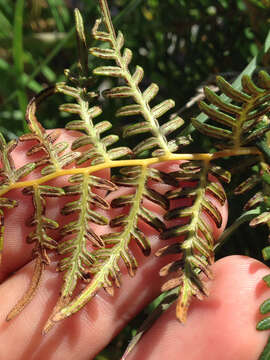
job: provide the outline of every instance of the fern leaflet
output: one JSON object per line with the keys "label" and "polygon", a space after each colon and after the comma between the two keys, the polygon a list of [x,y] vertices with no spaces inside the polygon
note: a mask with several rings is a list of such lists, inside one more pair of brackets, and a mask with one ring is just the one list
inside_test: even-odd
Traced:
{"label": "fern leaflet", "polygon": [[270,108],[269,104],[270,92],[270,77],[265,71],[261,71],[259,75],[261,87],[256,86],[249,76],[242,76],[242,91],[234,89],[228,82],[221,77],[217,77],[217,84],[222,92],[230,98],[231,100],[239,105],[230,104],[226,102],[218,95],[208,88],[205,88],[205,94],[206,98],[214,107],[203,102],[199,102],[200,109],[214,121],[226,127],[219,127],[208,124],[203,124],[194,118],[192,120],[193,124],[199,131],[208,136],[223,140],[223,146],[231,147],[235,149],[253,142],[262,137],[270,128],[268,123],[264,124],[261,122],[262,116],[268,112]]}

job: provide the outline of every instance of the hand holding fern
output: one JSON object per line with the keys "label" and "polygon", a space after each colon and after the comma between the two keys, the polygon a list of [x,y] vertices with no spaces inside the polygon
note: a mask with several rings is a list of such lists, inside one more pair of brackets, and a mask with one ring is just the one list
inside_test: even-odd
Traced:
{"label": "hand holding fern", "polygon": [[[43,326],[55,303],[60,289],[60,278],[55,272],[56,258],[52,257],[52,262],[43,276],[43,280],[36,296],[20,316],[7,323],[5,319],[12,305],[18,301],[28,285],[34,265],[31,261],[31,249],[23,240],[30,230],[24,223],[33,212],[31,200],[24,196],[19,207],[12,210],[12,216],[6,215],[6,239],[1,278],[3,282],[0,288],[1,309],[0,358],[14,360],[34,359],[44,360],[50,358],[54,360],[71,359],[88,360],[93,358],[117,333],[133,317],[150,301],[158,295],[163,282],[158,273],[163,266],[169,262],[167,257],[158,258],[153,255],[162,245],[158,234],[152,227],[142,223],[142,229],[151,241],[152,256],[146,259],[137,248],[133,249],[140,266],[133,280],[125,272],[122,278],[122,291],[116,290],[114,297],[110,297],[101,290],[86,307],[75,316],[54,327],[45,337],[41,334]],[[211,294],[203,303],[196,300],[192,303],[189,319],[184,326],[175,320],[173,307],[165,313],[128,357],[128,359],[160,359],[164,357],[177,360],[180,354],[185,358],[197,360],[205,359],[252,360],[258,356],[266,340],[266,334],[256,332],[255,325],[258,318],[257,307],[267,296],[267,291],[261,277],[267,274],[267,268],[253,259],[235,256],[223,259],[213,266],[215,277],[214,281],[208,285]],[[62,200],[52,198],[47,205],[47,214],[52,215],[58,213],[63,204]],[[106,201],[111,201],[128,193],[127,187],[120,187],[117,191],[107,196]],[[17,148],[14,157],[17,166],[23,163],[24,152]],[[168,168],[174,164],[159,165],[161,171],[168,172]],[[116,207],[108,216],[113,217],[120,210]],[[109,175],[107,171],[98,175],[108,179]],[[64,140],[73,141],[64,132]],[[226,208],[222,212],[222,216],[226,219]],[[156,206],[155,211],[160,212],[160,208]],[[60,186],[53,181],[51,185]],[[109,230],[103,227],[103,233]],[[100,231],[97,224],[95,231]],[[9,276],[16,271],[13,277]],[[155,185],[160,187],[168,185]]]}

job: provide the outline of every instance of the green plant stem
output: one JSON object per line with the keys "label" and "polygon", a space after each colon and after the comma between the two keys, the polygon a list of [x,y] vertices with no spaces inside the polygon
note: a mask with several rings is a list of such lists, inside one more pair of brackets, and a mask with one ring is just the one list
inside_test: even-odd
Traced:
{"label": "green plant stem", "polygon": [[[41,72],[44,67],[50,63],[61,50],[70,39],[74,36],[75,32],[75,25],[67,34],[65,38],[60,41],[53,49],[45,59],[41,62],[39,66],[36,67],[35,71],[28,77],[27,78],[27,82],[29,83]],[[16,91],[15,91],[6,99],[8,100],[4,101],[2,105],[6,105],[13,100],[16,96]]]}
{"label": "green plant stem", "polygon": [[[23,38],[23,24],[24,4],[24,0],[17,0],[15,5],[14,24],[13,50],[13,57],[15,72],[17,87],[16,93],[18,98],[19,106],[22,114],[25,114],[26,109],[27,105],[27,98],[24,86],[22,82],[22,77],[24,70],[24,61]],[[23,126],[25,131],[27,129],[27,125],[24,120]]]}
{"label": "green plant stem", "polygon": [[121,22],[122,18],[128,15],[135,10],[138,5],[143,1],[141,0],[132,0],[113,20],[113,24],[116,25],[117,25]]}
{"label": "green plant stem", "polygon": [[215,253],[217,253],[228,240],[233,233],[243,224],[250,221],[261,213],[261,209],[257,208],[246,212],[239,217],[239,218],[235,220],[233,224],[225,230],[219,239],[218,243],[215,247]]}
{"label": "green plant stem", "polygon": [[[74,35],[76,31],[75,26],[66,34],[65,38],[60,41],[52,50],[48,55],[32,73],[27,78],[27,82],[28,84],[41,72],[44,67],[50,63],[61,50],[65,45]],[[124,17],[130,14],[139,4],[142,0],[134,0],[126,6],[116,17],[113,22],[116,25],[120,24]],[[3,102],[2,106],[4,106],[10,103],[17,96],[17,92],[15,91]],[[95,5],[93,2],[93,7],[94,9]]]}
{"label": "green plant stem", "polygon": [[56,23],[58,31],[60,32],[64,32],[65,31],[63,22],[59,13],[59,11],[55,3],[55,1],[51,0],[47,0],[48,3],[51,9],[51,11]]}

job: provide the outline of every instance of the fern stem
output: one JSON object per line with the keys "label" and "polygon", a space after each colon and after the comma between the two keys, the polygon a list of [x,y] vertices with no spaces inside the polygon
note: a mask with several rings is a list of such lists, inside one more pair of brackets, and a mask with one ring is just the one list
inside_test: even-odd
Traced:
{"label": "fern stem", "polygon": [[83,168],[62,169],[46,176],[41,177],[36,179],[25,181],[21,181],[14,183],[10,184],[9,186],[5,187],[0,190],[0,196],[2,196],[11,190],[30,186],[39,185],[47,182],[62,176],[78,174],[90,174],[108,168],[140,166],[148,166],[150,165],[168,161],[194,160],[198,160],[211,161],[215,159],[226,157],[234,156],[255,155],[261,155],[261,153],[258,149],[254,147],[248,148],[241,148],[233,150],[233,149],[226,150],[214,153],[214,154],[205,153],[185,154],[173,154],[165,155],[161,157],[142,159],[118,160],[108,161],[104,163]]}
{"label": "fern stem", "polygon": [[243,126],[246,121],[247,121],[247,117],[250,112],[254,108],[254,104],[260,99],[262,95],[260,94],[257,96],[255,96],[251,97],[250,101],[248,103],[247,102],[245,108],[243,105],[243,110],[237,120],[237,126],[233,129],[233,133],[234,145],[233,149],[237,150],[238,149],[241,147],[241,137],[243,130]]}
{"label": "fern stem", "polygon": [[[102,156],[105,163],[110,162],[110,159],[100,139],[97,135],[95,130],[94,129],[93,123],[91,117],[88,112],[89,110],[89,102],[85,100],[83,100],[81,96],[78,99],[78,104],[80,105],[81,109],[80,113],[81,115],[81,119],[85,122],[87,129],[89,135],[90,135],[93,142],[93,145],[99,154]],[[79,89],[83,92],[85,90],[83,89]]]}
{"label": "fern stem", "polygon": [[71,296],[76,285],[77,281],[74,281],[80,273],[79,264],[80,266],[80,258],[83,251],[84,246],[86,246],[85,232],[87,227],[87,218],[86,213],[88,198],[88,175],[84,174],[82,185],[82,193],[80,198],[81,210],[78,222],[80,230],[78,235],[76,237],[74,244],[75,250],[72,251],[72,261],[70,261],[71,267],[66,271],[64,276],[65,284],[62,290],[62,297],[65,298]]}
{"label": "fern stem", "polygon": [[108,4],[106,0],[99,0],[100,6],[101,9],[105,19],[106,26],[109,32],[115,40],[116,36],[116,35],[114,27],[112,23],[112,22],[109,9],[108,6]]}

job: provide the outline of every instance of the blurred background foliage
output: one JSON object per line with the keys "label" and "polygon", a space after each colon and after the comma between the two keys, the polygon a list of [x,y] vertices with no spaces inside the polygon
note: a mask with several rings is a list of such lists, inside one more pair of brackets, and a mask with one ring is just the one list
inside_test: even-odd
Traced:
{"label": "blurred background foliage", "polygon": [[[115,0],[109,2],[116,26],[122,30],[126,37],[126,45],[134,50],[134,64],[139,64],[145,68],[145,85],[154,80],[161,87],[160,98],[173,97],[176,101],[176,109],[180,111],[190,98],[195,95],[197,87],[206,82],[213,82],[216,74],[224,73],[232,77],[238,74],[258,51],[266,35],[270,19],[269,0],[223,0],[216,2],[209,0],[198,1],[194,0]],[[55,82],[63,80],[63,69],[73,68],[76,61],[76,46],[73,15],[73,7],[79,7],[83,14],[89,34],[95,19],[98,15],[97,0],[22,0],[12,1],[0,0],[0,129],[10,138],[22,133],[24,129],[23,121],[26,104],[34,93]],[[42,119],[45,125],[51,127],[63,125],[61,119],[63,115],[58,113],[57,106],[60,100],[56,96],[46,108]],[[106,109],[105,116],[112,118],[114,109],[111,103]],[[89,35],[89,46],[92,39]]]}
{"label": "blurred background foliage", "polygon": [[[229,80],[234,79],[257,53],[263,44],[270,25],[270,0],[222,0],[218,1],[206,0],[113,0],[109,2],[116,27],[122,30],[126,38],[126,45],[134,51],[134,64],[140,64],[145,70],[144,86],[153,81],[158,83],[161,90],[159,95],[162,99],[173,98],[176,102],[176,109],[187,122],[190,116],[198,113],[196,105],[186,106],[204,84],[214,84],[215,75],[222,74]],[[9,140],[25,132],[24,114],[28,102],[33,95],[48,86],[64,79],[63,69],[75,67],[77,59],[73,9],[77,6],[82,12],[88,34],[89,45],[93,46],[90,31],[98,15],[97,0],[18,0],[14,1],[0,0],[0,130]],[[254,244],[254,238],[265,238],[265,234],[260,234],[261,229],[251,230],[244,227],[241,236],[235,235],[234,241],[230,241],[230,245],[221,251],[220,256],[236,252],[250,255],[261,259],[260,249],[266,244]],[[98,360],[119,359],[124,347],[148,312],[154,307],[153,303],[131,323],[96,359]],[[42,123],[49,128],[64,126],[65,116],[58,112],[58,106],[61,102],[61,98],[57,96],[47,103],[40,112]],[[113,120],[116,105],[111,102],[104,102],[104,119]],[[235,201],[230,211],[231,216],[240,211],[243,203]],[[269,56],[264,56],[260,67],[269,68]],[[111,85],[101,80],[100,87],[105,88]],[[90,67],[94,67],[94,59],[90,58]]]}

